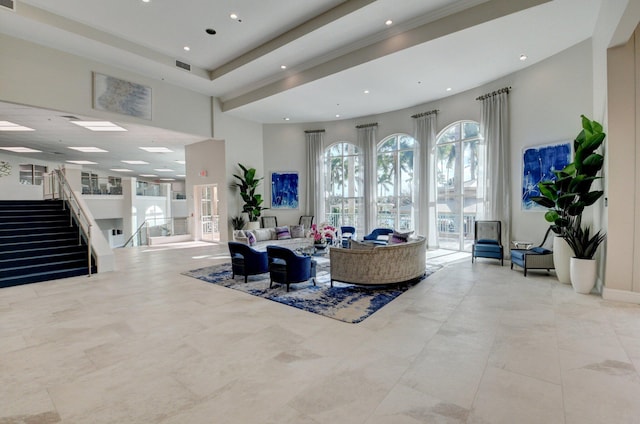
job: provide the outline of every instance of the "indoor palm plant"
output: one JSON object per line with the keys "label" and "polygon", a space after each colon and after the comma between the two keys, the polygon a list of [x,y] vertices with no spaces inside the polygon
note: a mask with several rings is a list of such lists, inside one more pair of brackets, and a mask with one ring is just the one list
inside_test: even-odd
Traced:
{"label": "indoor palm plant", "polygon": [[242,199],[245,202],[242,209],[243,213],[247,213],[249,222],[257,222],[261,214],[262,210],[268,209],[261,206],[263,202],[262,195],[256,193],[257,188],[262,180],[262,177],[258,178],[256,176],[256,168],[248,168],[239,163],[238,165],[243,172],[241,176],[236,174],[232,175],[240,182],[234,184],[239,188]]}
{"label": "indoor palm plant", "polygon": [[[589,240],[589,230],[582,229],[582,214],[585,208],[592,205],[604,195],[603,190],[591,190],[593,182],[601,177],[597,175],[601,170],[604,163],[604,156],[596,152],[602,144],[606,136],[601,124],[582,115],[582,129],[574,141],[574,160],[561,171],[553,171],[557,179],[550,181],[543,181],[538,184],[541,195],[531,199],[549,210],[545,214],[545,218],[551,225],[551,229],[560,237],[566,241],[576,257],[584,256],[586,248],[593,258],[595,251],[604,238],[595,237],[595,241],[588,243],[584,240],[585,234]],[[556,261],[556,270],[563,266],[569,268],[560,261]],[[570,238],[575,243],[571,246]],[[601,236],[599,231],[596,235]],[[554,253],[556,248],[554,243]]]}

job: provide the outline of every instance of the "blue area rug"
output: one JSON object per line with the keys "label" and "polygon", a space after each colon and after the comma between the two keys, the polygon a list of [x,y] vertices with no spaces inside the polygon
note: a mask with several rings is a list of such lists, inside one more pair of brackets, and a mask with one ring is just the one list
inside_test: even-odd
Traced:
{"label": "blue area rug", "polygon": [[334,282],[334,287],[330,287],[329,261],[317,265],[316,287],[311,281],[290,285],[290,291],[286,293],[286,286],[274,283],[273,288],[269,289],[269,273],[250,277],[245,285],[243,276],[236,276],[235,280],[231,279],[232,273],[230,263],[188,271],[183,274],[206,282],[223,286],[310,312],[349,323],[359,323],[437,270],[440,267],[428,267],[423,279],[406,284],[387,286],[376,286],[368,287]]}

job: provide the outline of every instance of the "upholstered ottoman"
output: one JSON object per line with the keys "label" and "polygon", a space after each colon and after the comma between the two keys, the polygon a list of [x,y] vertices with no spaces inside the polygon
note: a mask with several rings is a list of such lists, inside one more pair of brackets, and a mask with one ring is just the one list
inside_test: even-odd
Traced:
{"label": "upholstered ottoman", "polygon": [[531,249],[511,249],[511,270],[514,264],[523,268],[525,278],[527,274],[527,270],[532,269],[546,269],[547,271],[554,269],[553,254],[551,250],[541,247],[535,247]]}

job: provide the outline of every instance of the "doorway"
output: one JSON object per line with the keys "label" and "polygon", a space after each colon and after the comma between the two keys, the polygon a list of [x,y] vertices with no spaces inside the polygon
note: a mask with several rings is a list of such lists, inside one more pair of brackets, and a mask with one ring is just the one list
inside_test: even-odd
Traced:
{"label": "doorway", "polygon": [[219,222],[218,187],[216,183],[211,185],[207,185],[195,186],[196,196],[195,195],[196,202],[195,209],[197,212],[196,222],[198,227],[197,232],[200,240],[210,242],[216,242],[220,241]]}

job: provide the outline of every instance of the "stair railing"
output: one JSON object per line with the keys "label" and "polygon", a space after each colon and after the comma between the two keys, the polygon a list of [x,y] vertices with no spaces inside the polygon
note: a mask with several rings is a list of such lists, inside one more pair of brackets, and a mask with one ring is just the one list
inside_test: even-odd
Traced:
{"label": "stair railing", "polygon": [[77,244],[81,245],[83,236],[87,244],[88,254],[88,276],[92,276],[92,256],[91,233],[92,224],[88,214],[84,209],[77,196],[72,189],[65,175],[60,169],[56,169],[51,175],[50,186],[50,192],[47,197],[62,200],[63,210],[68,207],[70,211],[70,227],[73,226],[74,219],[80,230]]}
{"label": "stair railing", "polygon": [[147,221],[145,220],[129,238],[122,246],[124,248],[131,242],[133,247],[134,246],[136,245],[133,243],[134,237],[138,237],[139,240],[138,245],[141,245],[141,236],[143,228],[144,228],[146,236],[147,243],[148,245],[149,235],[149,230]]}

